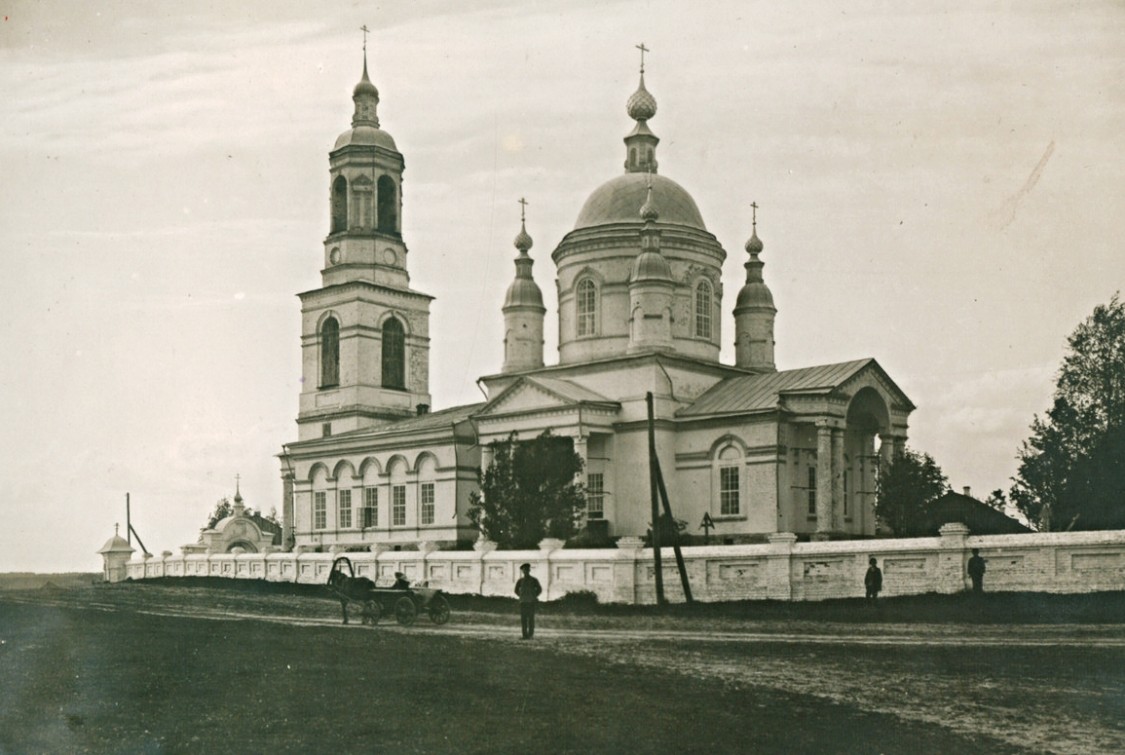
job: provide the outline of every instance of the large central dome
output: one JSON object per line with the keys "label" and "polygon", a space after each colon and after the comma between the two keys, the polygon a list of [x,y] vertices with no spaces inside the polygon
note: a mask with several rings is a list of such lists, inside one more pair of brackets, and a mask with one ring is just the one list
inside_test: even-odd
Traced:
{"label": "large central dome", "polygon": [[641,224],[638,209],[645,203],[650,180],[652,187],[652,202],[659,208],[661,224],[674,224],[707,230],[695,202],[685,189],[673,180],[657,174],[627,173],[609,180],[594,191],[584,203],[574,228],[579,229],[609,224],[624,223]]}

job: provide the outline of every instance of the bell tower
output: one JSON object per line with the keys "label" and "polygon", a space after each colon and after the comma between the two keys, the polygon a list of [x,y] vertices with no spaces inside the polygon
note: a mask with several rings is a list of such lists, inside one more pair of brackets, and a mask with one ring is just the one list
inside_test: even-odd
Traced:
{"label": "bell tower", "polygon": [[404,159],[390,134],[381,129],[378,115],[379,93],[368,74],[365,27],[363,74],[353,93],[354,111],[349,129],[339,136],[329,156],[329,233],[325,240],[321,288],[299,294],[302,304],[302,389],[298,419],[300,441],[382,424],[427,410],[431,402],[428,387],[428,325],[430,296],[410,289],[407,267],[408,250],[402,236],[402,189]]}

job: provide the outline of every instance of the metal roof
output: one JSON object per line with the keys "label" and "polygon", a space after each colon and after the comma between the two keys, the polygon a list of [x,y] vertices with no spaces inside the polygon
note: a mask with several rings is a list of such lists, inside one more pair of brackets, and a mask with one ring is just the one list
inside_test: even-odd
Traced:
{"label": "metal roof", "polygon": [[778,407],[781,392],[829,392],[841,385],[861,370],[875,362],[871,357],[859,360],[756,375],[738,376],[721,381],[702,395],[693,403],[677,412],[677,416],[681,417],[739,413],[772,409]]}
{"label": "metal roof", "polygon": [[373,428],[367,428],[350,433],[339,434],[331,437],[376,436],[386,434],[394,434],[406,431],[420,431],[450,426],[468,418],[479,409],[484,406],[483,402],[453,407],[407,418]]}

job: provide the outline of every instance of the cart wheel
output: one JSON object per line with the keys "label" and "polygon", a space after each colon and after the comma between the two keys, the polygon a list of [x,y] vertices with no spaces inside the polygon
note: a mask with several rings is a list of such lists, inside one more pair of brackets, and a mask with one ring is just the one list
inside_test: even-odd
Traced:
{"label": "cart wheel", "polygon": [[378,601],[373,599],[364,600],[361,617],[363,625],[369,625],[373,626],[377,624],[380,618],[382,609]]}
{"label": "cart wheel", "polygon": [[403,626],[409,626],[413,624],[416,618],[417,610],[412,598],[403,596],[396,601],[394,606],[395,616],[398,623]]}
{"label": "cart wheel", "polygon": [[437,594],[430,602],[427,609],[431,622],[438,625],[442,625],[449,621],[450,615],[450,606],[443,596]]}

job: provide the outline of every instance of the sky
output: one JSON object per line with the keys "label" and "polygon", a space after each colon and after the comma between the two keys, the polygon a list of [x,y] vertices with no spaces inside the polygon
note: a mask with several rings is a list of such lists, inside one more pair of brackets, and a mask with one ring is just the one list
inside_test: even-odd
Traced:
{"label": "sky", "polygon": [[403,224],[413,288],[431,294],[431,391],[435,409],[482,400],[475,378],[498,372],[502,361],[502,299],[512,276],[521,197],[525,197],[535,276],[548,301],[546,361],[557,362],[557,312],[550,251],[573,225],[586,195],[623,170],[626,98],[637,88],[640,42],[647,47],[645,84],[656,99],[659,171],[687,188],[727,253],[723,282],[723,361],[733,363],[733,301],[743,282],[751,202],[757,202],[766,278],[777,304],[776,357],[781,370],[874,356],[913,401],[909,446],[933,455],[955,489],[1008,489],[1032,417],[1048,409],[1067,334],[1125,284],[1125,6],[1118,2],[951,0],[906,3],[585,1],[208,2],[152,3],[0,0],[0,314],[0,481],[3,485],[0,571],[99,571],[98,549],[124,520],[127,492],[137,533],[154,554],[195,541],[212,507],[238,485],[249,507],[281,509],[278,452],[295,437],[300,368],[298,292],[317,287],[328,223],[328,152],[352,116],[351,90],[362,72],[362,24],[369,26],[368,67],[381,96],[379,117],[405,157]]}

